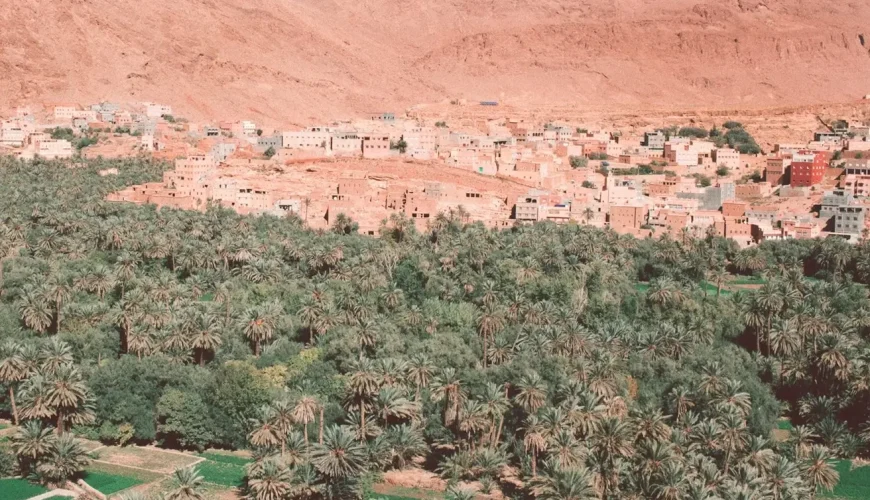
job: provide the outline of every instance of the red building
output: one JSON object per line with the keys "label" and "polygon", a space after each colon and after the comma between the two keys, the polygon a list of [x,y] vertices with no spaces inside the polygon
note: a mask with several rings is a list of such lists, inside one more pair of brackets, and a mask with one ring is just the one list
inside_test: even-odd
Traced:
{"label": "red building", "polygon": [[820,153],[808,152],[801,152],[793,156],[790,171],[790,185],[794,187],[807,187],[816,185],[822,183],[829,161],[829,156]]}

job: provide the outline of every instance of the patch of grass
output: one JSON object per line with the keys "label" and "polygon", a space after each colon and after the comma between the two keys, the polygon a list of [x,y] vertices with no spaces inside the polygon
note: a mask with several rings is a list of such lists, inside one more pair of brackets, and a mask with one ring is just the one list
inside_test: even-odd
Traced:
{"label": "patch of grass", "polygon": [[635,284],[635,289],[640,292],[646,292],[649,288],[650,287],[649,283],[641,282],[639,282]]}
{"label": "patch of grass", "polygon": [[131,476],[113,474],[89,469],[83,479],[92,487],[104,494],[109,495],[125,490],[129,488],[143,483],[144,482]]}
{"label": "patch of grass", "polygon": [[[702,288],[707,292],[707,294],[715,296],[717,293],[717,287],[715,284],[704,281],[701,284]],[[725,288],[726,284],[724,282],[720,293],[721,296],[726,296],[731,295],[731,291]]]}
{"label": "patch of grass", "polygon": [[23,479],[11,478],[9,479],[0,479],[0,498],[7,500],[24,500],[44,493],[49,490],[37,484],[31,483]]}
{"label": "patch of grass", "polygon": [[207,452],[198,455],[207,459],[197,466],[200,474],[206,482],[230,487],[242,486],[245,475],[245,467],[251,460],[243,457]]}
{"label": "patch of grass", "polygon": [[209,292],[200,296],[199,300],[203,302],[212,302],[214,299],[214,294],[213,292]]}
{"label": "patch of grass", "polygon": [[438,500],[444,498],[443,494],[435,491],[412,488],[383,483],[373,485],[373,491],[366,495],[366,500]]}
{"label": "patch of grass", "polygon": [[777,421],[777,429],[782,430],[788,431],[792,431],[794,429],[792,424],[790,420],[786,420],[782,419]]}
{"label": "patch of grass", "polygon": [[835,498],[853,500],[865,499],[870,498],[870,467],[862,467],[852,468],[852,461],[844,460],[835,462],[835,468],[840,475],[840,479],[837,485],[832,492],[823,492],[823,496],[830,498]]}
{"label": "patch of grass", "polygon": [[736,279],[730,281],[729,283],[735,285],[756,285],[765,284],[767,281],[760,277],[751,276],[747,277],[743,276]]}
{"label": "patch of grass", "polygon": [[120,465],[101,462],[92,462],[87,469],[88,473],[94,472],[99,473],[133,478],[141,483],[148,483],[165,478],[166,474],[143,470]]}
{"label": "patch of grass", "polygon": [[128,447],[108,446],[98,450],[100,460],[124,466],[137,467],[168,474],[179,468],[186,467],[199,460],[195,456],[132,446]]}

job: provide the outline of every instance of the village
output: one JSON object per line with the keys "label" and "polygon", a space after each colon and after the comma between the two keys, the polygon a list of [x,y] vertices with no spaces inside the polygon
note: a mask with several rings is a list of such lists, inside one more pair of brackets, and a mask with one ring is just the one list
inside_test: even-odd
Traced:
{"label": "village", "polygon": [[[642,237],[669,235],[674,238],[712,234],[733,239],[743,248],[768,240],[836,236],[854,243],[866,237],[870,221],[870,126],[838,120],[814,133],[763,151],[739,122],[725,122],[708,129],[691,125],[631,132],[586,128],[580,123],[535,122],[512,118],[437,120],[383,111],[355,119],[294,129],[267,128],[249,120],[195,123],[173,115],[172,106],[153,103],[118,104],[100,103],[84,107],[75,105],[19,107],[0,126],[0,153],[27,159],[111,158],[144,155],[175,162],[175,170],[165,172],[162,182],[133,186],[109,196],[109,200],[199,210],[213,202],[246,214],[295,214],[316,230],[332,227],[340,214],[351,218],[363,234],[376,235],[383,220],[398,212],[406,215],[420,231],[431,227],[438,215],[447,213],[497,229],[541,221],[590,225]],[[497,109],[499,102],[485,101],[473,105]]]}

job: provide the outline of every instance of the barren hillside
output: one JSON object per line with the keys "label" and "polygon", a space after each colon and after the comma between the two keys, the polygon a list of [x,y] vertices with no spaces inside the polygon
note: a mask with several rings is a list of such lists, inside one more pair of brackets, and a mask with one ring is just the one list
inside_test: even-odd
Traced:
{"label": "barren hillside", "polygon": [[861,1],[771,0],[692,1],[688,0],[542,0],[534,3],[511,0],[468,1],[384,0],[149,0],[37,0],[0,3],[0,103],[118,100],[154,100],[170,103],[189,117],[246,117],[298,123],[373,110],[402,109],[413,104],[457,98],[496,99],[520,108],[560,105],[603,110],[732,109],[853,101],[870,92],[870,4]]}

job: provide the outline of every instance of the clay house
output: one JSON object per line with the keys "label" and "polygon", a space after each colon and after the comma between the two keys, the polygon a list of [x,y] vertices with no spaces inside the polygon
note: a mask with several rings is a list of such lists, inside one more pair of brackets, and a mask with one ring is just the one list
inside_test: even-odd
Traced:
{"label": "clay house", "polygon": [[569,158],[573,156],[581,157],[584,155],[583,146],[567,143],[560,143],[555,147],[554,152],[557,157],[565,158]]}
{"label": "clay house", "polygon": [[667,141],[667,137],[664,132],[658,131],[653,133],[648,132],[644,134],[644,139],[642,144],[651,150],[655,150],[660,151],[664,149],[665,143]]}
{"label": "clay house", "polygon": [[143,103],[145,115],[150,118],[159,118],[166,115],[173,115],[172,107],[168,105],[153,103]]}
{"label": "clay house", "polygon": [[811,152],[809,153],[798,153],[793,155],[790,170],[790,185],[793,187],[808,187],[820,184],[824,180],[825,171],[828,166],[828,160],[824,154]]}
{"label": "clay house", "polygon": [[740,155],[738,151],[730,148],[723,148],[719,149],[713,149],[711,156],[715,166],[722,166],[734,170],[740,168]]}
{"label": "clay house", "polygon": [[435,151],[438,143],[438,134],[436,130],[428,127],[413,127],[404,131],[402,138],[407,145],[408,152],[412,154],[418,151]]}
{"label": "clay house", "polygon": [[786,238],[803,239],[810,239],[818,237],[821,231],[818,225],[808,221],[804,222],[793,219],[781,221],[782,232]]}
{"label": "clay house", "polygon": [[330,132],[325,129],[308,128],[302,131],[286,132],[282,132],[282,147],[290,149],[329,149],[332,137]]}
{"label": "clay house", "polygon": [[514,219],[520,222],[535,222],[540,220],[541,197],[532,190],[528,195],[519,197],[515,205],[514,212]]}
{"label": "clay house", "polygon": [[611,228],[618,232],[624,232],[627,230],[640,229],[642,225],[646,224],[648,213],[647,207],[643,206],[621,205],[610,205],[608,221]]}
{"label": "clay house", "polygon": [[848,234],[859,235],[864,231],[866,224],[867,207],[862,205],[848,205],[838,207],[837,212],[834,218],[834,232],[840,234]]}
{"label": "clay house", "polygon": [[333,136],[331,141],[333,154],[337,156],[360,156],[362,153],[362,139],[355,133],[340,133]]}
{"label": "clay house", "polygon": [[840,189],[835,189],[824,193],[821,200],[819,218],[827,220],[835,216],[837,212],[838,207],[846,205],[850,205],[854,203],[854,197],[856,180],[857,176],[851,175],[847,175],[844,179],[844,187]]}
{"label": "clay house", "polygon": [[391,112],[374,112],[369,114],[365,117],[369,120],[379,122],[393,123],[396,119],[395,114]]}
{"label": "clay house", "polygon": [[749,204],[745,202],[735,201],[725,201],[722,205],[722,214],[724,217],[737,218],[742,218],[746,216],[746,212],[749,206]]}
{"label": "clay house", "polygon": [[769,157],[766,159],[765,180],[772,186],[779,186],[787,181],[786,173],[792,161],[791,157]]}
{"label": "clay house", "polygon": [[847,174],[842,178],[841,183],[844,190],[857,197],[866,197],[870,196],[870,175],[861,175]]}
{"label": "clay house", "polygon": [[390,147],[390,140],[388,135],[365,134],[361,136],[362,142],[362,154],[363,158],[385,158],[391,156],[392,154]]}
{"label": "clay house", "polygon": [[760,206],[751,206],[746,209],[745,216],[749,222],[753,224],[765,223],[772,225],[780,219],[782,215],[782,213],[779,207],[775,205],[762,205]]}
{"label": "clay house", "polygon": [[747,183],[745,184],[739,184],[735,185],[735,196],[740,199],[747,199],[762,198],[770,195],[772,190],[770,184],[764,183]]}
{"label": "clay house", "polygon": [[0,145],[11,147],[22,147],[27,136],[26,132],[17,122],[4,122],[0,127]]}
{"label": "clay house", "polygon": [[756,243],[760,243],[764,241],[774,241],[786,239],[785,231],[781,228],[775,227],[769,223],[761,222],[762,223],[752,224],[751,229],[751,234],[753,239]]}
{"label": "clay house", "polygon": [[72,145],[69,141],[60,139],[56,140],[50,139],[41,141],[37,144],[36,154],[41,157],[47,159],[62,159],[71,158],[73,155],[73,150]]}
{"label": "clay house", "polygon": [[283,135],[279,134],[272,134],[274,135],[262,136],[257,137],[257,141],[256,150],[260,152],[265,152],[271,148],[273,151],[277,152],[278,150],[283,148]]}
{"label": "clay house", "polygon": [[77,110],[77,106],[55,106],[53,111],[53,115],[55,120],[68,121],[72,120],[76,114]]}
{"label": "clay house", "polygon": [[122,127],[126,127],[130,126],[133,122],[133,118],[131,114],[127,111],[117,111],[114,116],[114,122],[116,126]]}
{"label": "clay house", "polygon": [[870,157],[866,158],[852,158],[845,161],[844,169],[846,174],[865,175],[870,175]]}

